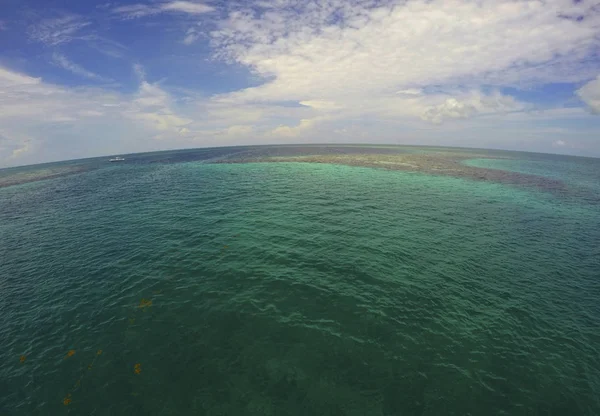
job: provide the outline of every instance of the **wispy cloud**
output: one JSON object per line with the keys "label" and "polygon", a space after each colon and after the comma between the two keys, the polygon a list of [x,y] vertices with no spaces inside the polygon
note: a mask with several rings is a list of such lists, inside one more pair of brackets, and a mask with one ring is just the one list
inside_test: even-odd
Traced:
{"label": "wispy cloud", "polygon": [[45,18],[37,21],[27,27],[27,36],[33,41],[42,43],[51,48],[69,43],[75,41],[84,41],[87,47],[92,48],[107,56],[118,58],[123,57],[124,53],[127,49],[123,44],[114,40],[100,35],[95,21],[75,14],[67,14],[54,18]]}
{"label": "wispy cloud", "polygon": [[92,23],[88,20],[76,15],[67,15],[59,18],[45,19],[30,26],[28,32],[31,39],[43,43],[47,45],[54,46],[70,42],[76,39],[81,39],[80,31]]}
{"label": "wispy cloud", "polygon": [[92,80],[96,81],[109,82],[112,80],[101,76],[84,68],[81,66],[71,61],[65,56],[55,51],[52,56],[52,63],[57,66],[69,71],[78,76]]}
{"label": "wispy cloud", "polygon": [[113,8],[112,12],[124,18],[128,19],[139,18],[166,12],[177,13],[181,13],[195,15],[207,13],[214,11],[214,7],[199,3],[184,1],[173,1],[171,2],[161,3],[149,5],[150,4],[137,4],[121,6]]}
{"label": "wispy cloud", "polygon": [[134,73],[140,82],[144,82],[145,80],[146,75],[145,70],[142,65],[138,64],[134,64],[132,68]]}
{"label": "wispy cloud", "polygon": [[135,4],[131,5],[120,6],[112,9],[112,12],[118,15],[123,18],[127,19],[131,19],[138,18],[155,14],[160,13],[160,9],[149,5],[141,4]]}
{"label": "wispy cloud", "polygon": [[11,155],[10,153],[9,159],[17,159],[24,154],[25,154],[32,151],[33,150],[32,141],[31,139],[26,139],[21,141],[19,146],[12,150]]}
{"label": "wispy cloud", "polygon": [[[14,160],[17,160],[33,150],[34,150],[34,147],[32,139],[26,136],[8,134],[4,131],[0,129],[0,153],[9,163]],[[1,156],[0,160],[2,160]]]}
{"label": "wispy cloud", "polygon": [[184,38],[181,42],[186,45],[190,45],[196,41],[197,40],[198,40],[201,35],[201,34],[197,28],[193,27],[187,30]]}
{"label": "wispy cloud", "polygon": [[89,47],[94,49],[98,51],[104,55],[114,58],[122,58],[127,53],[128,48],[119,42],[108,38],[96,35],[90,35],[86,37],[88,41],[87,44]]}
{"label": "wispy cloud", "polygon": [[161,10],[175,12],[179,12],[191,14],[201,14],[210,12],[214,10],[214,8],[210,6],[201,3],[197,3],[186,1],[172,1],[174,2],[165,3],[160,6]]}

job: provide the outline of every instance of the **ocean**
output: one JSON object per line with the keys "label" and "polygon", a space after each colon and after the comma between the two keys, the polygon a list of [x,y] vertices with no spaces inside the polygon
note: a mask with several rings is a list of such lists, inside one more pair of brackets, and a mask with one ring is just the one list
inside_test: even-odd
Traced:
{"label": "ocean", "polygon": [[202,149],[127,155],[122,163],[99,158],[0,170],[0,415],[436,415],[600,415],[600,159],[467,149],[335,145],[331,146],[279,146]]}

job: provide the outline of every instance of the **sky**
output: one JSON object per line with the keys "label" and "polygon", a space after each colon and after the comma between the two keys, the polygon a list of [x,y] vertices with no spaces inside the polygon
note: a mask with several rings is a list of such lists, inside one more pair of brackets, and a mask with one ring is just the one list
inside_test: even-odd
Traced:
{"label": "sky", "polygon": [[247,144],[338,143],[380,143],[491,148],[600,157],[600,0],[338,0],[124,1],[0,0],[0,168],[50,161],[168,149]]}

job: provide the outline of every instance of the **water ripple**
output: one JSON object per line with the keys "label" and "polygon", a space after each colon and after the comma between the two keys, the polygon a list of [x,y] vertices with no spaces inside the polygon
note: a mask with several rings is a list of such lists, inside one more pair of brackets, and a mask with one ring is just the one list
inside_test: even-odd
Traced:
{"label": "water ripple", "polygon": [[0,384],[0,413],[13,415],[94,414],[152,415],[173,414],[359,414],[363,415],[536,414],[594,415],[600,413],[600,289],[599,280],[600,214],[585,204],[567,203],[543,192],[453,178],[320,164],[238,164],[175,163],[169,162],[94,169],[42,182],[0,189]]}

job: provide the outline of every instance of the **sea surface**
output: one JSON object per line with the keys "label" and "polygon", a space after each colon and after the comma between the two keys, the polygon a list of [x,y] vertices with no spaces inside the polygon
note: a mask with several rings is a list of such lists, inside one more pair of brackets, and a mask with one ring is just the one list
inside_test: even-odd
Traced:
{"label": "sea surface", "polygon": [[[208,149],[129,155],[119,164],[100,158],[0,170],[0,415],[373,415],[600,415],[600,159],[477,150],[349,146]],[[347,160],[355,154],[391,157],[449,157],[466,171],[403,164],[403,170],[368,167]],[[344,164],[315,158],[313,162],[293,162],[300,155],[334,155],[344,153]],[[498,171],[528,179],[506,183],[478,173]]]}

